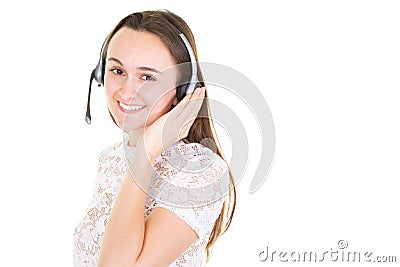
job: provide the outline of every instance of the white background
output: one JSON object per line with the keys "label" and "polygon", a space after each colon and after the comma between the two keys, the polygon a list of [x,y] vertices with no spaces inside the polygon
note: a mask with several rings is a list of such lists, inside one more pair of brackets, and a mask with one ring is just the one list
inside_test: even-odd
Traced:
{"label": "white background", "polygon": [[[148,9],[166,8],[183,17],[194,31],[201,61],[223,64],[239,71],[252,80],[264,95],[274,118],[276,134],[276,151],[272,168],[263,186],[254,195],[247,192],[257,164],[259,152],[253,142],[249,167],[238,187],[238,203],[233,223],[227,233],[217,241],[209,266],[266,266],[272,263],[258,261],[258,254],[268,246],[271,251],[315,251],[320,253],[337,249],[337,242],[342,239],[349,242],[349,251],[372,251],[376,255],[397,255],[398,262],[399,221],[400,99],[400,4],[396,1],[276,1],[272,2],[242,1],[235,4],[230,1],[79,1],[7,1],[0,6],[1,48],[1,170],[0,219],[1,266],[72,266],[74,228],[81,218],[90,198],[97,169],[97,158],[100,151],[120,138],[120,132],[109,119],[102,89],[94,88],[92,99],[92,126],[84,122],[89,75],[97,62],[102,42],[114,25],[127,14]],[[258,140],[258,132],[253,129],[249,134],[249,139]],[[254,124],[254,118],[249,117],[240,124]],[[279,263],[276,256],[272,265],[285,266],[291,263]],[[236,108],[238,114],[248,114],[244,108]],[[209,92],[217,98],[219,92]],[[340,265],[327,260],[328,265]]]}

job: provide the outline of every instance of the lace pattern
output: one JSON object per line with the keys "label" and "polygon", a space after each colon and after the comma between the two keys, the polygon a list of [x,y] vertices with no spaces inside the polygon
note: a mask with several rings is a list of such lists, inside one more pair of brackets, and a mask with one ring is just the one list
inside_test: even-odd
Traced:
{"label": "lace pattern", "polygon": [[[154,169],[154,174],[146,200],[145,204],[144,219],[148,216],[155,207],[162,207],[168,209],[184,221],[198,234],[199,238],[181,255],[169,266],[199,266],[203,258],[207,243],[215,222],[221,211],[229,185],[229,174],[225,163],[219,156],[209,149],[197,143],[186,144],[181,140],[168,148],[155,160]],[[127,141],[119,141],[103,150],[99,157],[98,174],[95,182],[93,195],[83,217],[75,229],[74,236],[74,266],[96,266],[98,259],[102,240],[108,218],[128,169],[128,165],[134,157],[135,148],[127,146]]]}

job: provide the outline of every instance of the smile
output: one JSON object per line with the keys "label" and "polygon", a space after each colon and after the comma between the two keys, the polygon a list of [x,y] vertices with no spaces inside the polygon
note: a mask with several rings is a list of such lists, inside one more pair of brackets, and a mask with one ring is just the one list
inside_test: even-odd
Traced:
{"label": "smile", "polygon": [[144,105],[137,106],[133,105],[127,105],[121,102],[117,101],[119,107],[122,112],[132,114],[137,112],[145,107]]}

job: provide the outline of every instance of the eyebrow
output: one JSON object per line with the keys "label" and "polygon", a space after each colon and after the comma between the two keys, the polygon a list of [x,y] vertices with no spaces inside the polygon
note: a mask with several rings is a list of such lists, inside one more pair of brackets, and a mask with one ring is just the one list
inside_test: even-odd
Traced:
{"label": "eyebrow", "polygon": [[[137,69],[145,71],[149,71],[157,73],[160,73],[160,71],[154,68],[146,66],[141,66],[137,68]],[[124,67],[123,63],[118,59],[113,57],[111,57],[107,60],[109,61],[113,61],[117,63],[123,67]]]}

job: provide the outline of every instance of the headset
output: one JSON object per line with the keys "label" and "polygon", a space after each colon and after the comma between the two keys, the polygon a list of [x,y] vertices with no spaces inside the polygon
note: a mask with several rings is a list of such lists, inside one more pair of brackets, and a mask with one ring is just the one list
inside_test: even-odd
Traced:
{"label": "headset", "polygon": [[[184,43],[189,55],[191,66],[191,77],[189,82],[185,84],[179,85],[176,90],[176,95],[179,102],[185,97],[185,95],[193,93],[196,86],[203,85],[203,83],[199,81],[198,74],[198,68],[193,49],[192,48],[187,38],[183,33],[178,33]],[[102,46],[100,54],[100,58],[96,67],[92,72],[90,78],[88,97],[86,113],[85,119],[88,124],[91,124],[90,101],[91,92],[92,80],[95,79],[99,86],[104,85],[105,63],[105,53],[104,49],[107,41],[107,37]]]}

